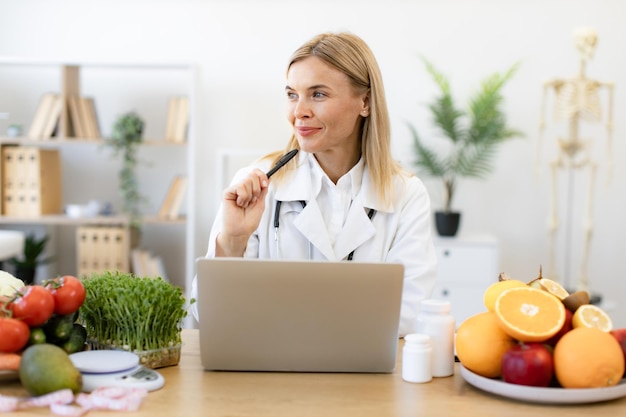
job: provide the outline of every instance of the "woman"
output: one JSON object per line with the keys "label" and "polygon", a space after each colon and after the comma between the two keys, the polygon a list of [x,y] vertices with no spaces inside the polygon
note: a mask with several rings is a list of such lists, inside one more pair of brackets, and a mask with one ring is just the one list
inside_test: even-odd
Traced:
{"label": "woman", "polygon": [[[287,117],[294,130],[286,150],[298,149],[299,153],[270,179],[265,174],[285,152],[268,155],[252,168],[240,171],[231,185],[224,191],[223,200],[210,235],[207,257],[229,256],[286,259],[342,260],[402,263],[406,267],[400,325],[400,335],[412,332],[420,301],[429,296],[434,282],[436,263],[430,228],[430,199],[424,186],[419,179],[403,169],[392,159],[390,147],[390,125],[381,74],[374,56],[367,45],[357,36],[347,33],[325,33],[315,37],[295,51],[286,70]],[[197,292],[194,280],[192,296]]]}

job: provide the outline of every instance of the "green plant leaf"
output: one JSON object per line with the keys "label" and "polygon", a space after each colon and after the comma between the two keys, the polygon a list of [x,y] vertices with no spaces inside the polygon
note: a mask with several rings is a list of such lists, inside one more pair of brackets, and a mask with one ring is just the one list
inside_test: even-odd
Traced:
{"label": "green plant leaf", "polygon": [[504,100],[501,91],[503,87],[512,77],[519,68],[518,62],[503,73],[494,73],[483,79],[476,93],[471,96],[466,111],[458,109],[454,103],[448,78],[430,62],[422,57],[426,70],[441,92],[428,106],[432,116],[432,123],[442,134],[442,138],[432,138],[447,141],[449,146],[436,147],[445,151],[437,151],[425,143],[414,126],[407,122],[413,139],[416,158],[414,163],[420,172],[442,180],[445,193],[444,207],[446,211],[451,211],[451,204],[456,188],[458,178],[469,177],[484,179],[493,171],[497,149],[504,141],[524,135],[521,131],[509,127],[503,107]]}
{"label": "green plant leaf", "polygon": [[49,235],[45,235],[41,238],[37,238],[34,233],[30,233],[25,237],[23,253],[21,257],[11,257],[8,262],[18,268],[35,268],[39,265],[43,265],[51,262],[55,258],[52,256],[41,258],[41,256],[45,250],[45,246],[49,239]]}
{"label": "green plant leaf", "polygon": [[107,139],[105,144],[112,148],[114,157],[122,153],[122,166],[118,174],[120,191],[123,199],[123,212],[128,213],[131,217],[131,226],[135,227],[139,227],[140,223],[140,207],[147,199],[139,192],[139,183],[137,178],[136,169],[138,162],[138,148],[142,141],[142,137],[144,126],[144,121],[136,112],[129,112],[121,116],[115,121],[112,132],[111,138]]}

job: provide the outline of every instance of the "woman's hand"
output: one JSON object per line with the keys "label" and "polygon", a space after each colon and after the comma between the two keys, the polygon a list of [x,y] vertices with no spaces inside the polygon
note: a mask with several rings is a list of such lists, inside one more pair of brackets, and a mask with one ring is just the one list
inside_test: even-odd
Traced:
{"label": "woman's hand", "polygon": [[255,169],[240,182],[227,188],[223,194],[223,227],[216,241],[216,256],[243,256],[249,237],[258,227],[265,208],[265,197],[268,190],[269,180],[263,171]]}

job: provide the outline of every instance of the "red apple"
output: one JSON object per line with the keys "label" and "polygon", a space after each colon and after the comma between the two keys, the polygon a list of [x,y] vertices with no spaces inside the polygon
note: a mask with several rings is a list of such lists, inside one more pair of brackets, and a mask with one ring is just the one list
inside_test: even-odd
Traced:
{"label": "red apple", "polygon": [[569,331],[573,328],[572,322],[573,312],[566,308],[565,311],[565,321],[561,329],[556,334],[546,341],[544,343],[554,347],[563,335]]}
{"label": "red apple", "polygon": [[[619,343],[623,352],[625,361],[626,363],[626,328],[618,328],[620,329],[615,329],[610,332],[617,340]],[[626,377],[626,369],[623,376],[624,377]]]}
{"label": "red apple", "polygon": [[549,386],[552,381],[554,370],[553,355],[550,347],[541,343],[519,343],[510,348],[502,357],[502,376],[505,382],[521,385],[544,387]]}

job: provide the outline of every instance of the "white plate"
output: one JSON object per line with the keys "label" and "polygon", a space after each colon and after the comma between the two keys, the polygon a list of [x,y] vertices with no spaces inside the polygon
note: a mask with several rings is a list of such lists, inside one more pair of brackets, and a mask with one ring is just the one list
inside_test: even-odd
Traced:
{"label": "white plate", "polygon": [[69,356],[74,365],[80,372],[89,373],[110,373],[124,371],[134,368],[139,364],[139,357],[135,354],[130,352],[118,350],[90,350],[74,353]]}
{"label": "white plate", "polygon": [[526,386],[507,383],[503,381],[499,380],[482,377],[470,371],[461,365],[461,374],[468,383],[478,388],[491,393],[518,400],[540,403],[551,404],[574,404],[598,402],[616,399],[626,396],[626,379],[624,379],[616,386],[605,388],[570,389],[551,387],[546,388]]}
{"label": "white plate", "polygon": [[19,377],[18,372],[14,371],[12,371],[0,370],[0,382],[7,381],[13,381],[18,379]]}

